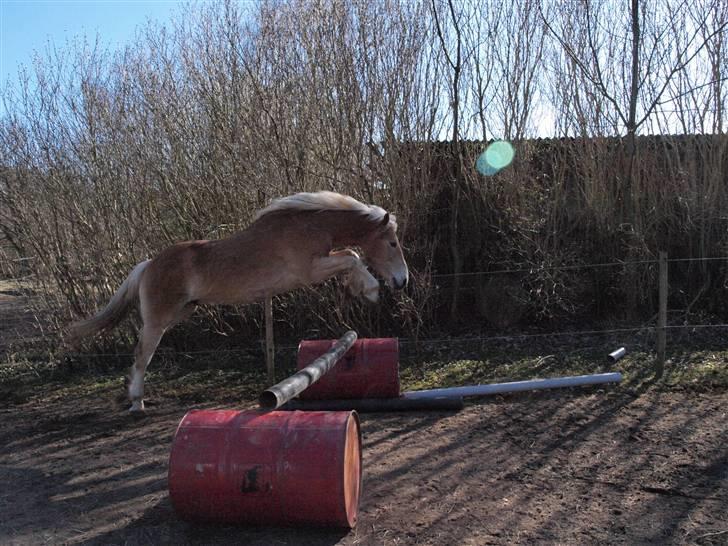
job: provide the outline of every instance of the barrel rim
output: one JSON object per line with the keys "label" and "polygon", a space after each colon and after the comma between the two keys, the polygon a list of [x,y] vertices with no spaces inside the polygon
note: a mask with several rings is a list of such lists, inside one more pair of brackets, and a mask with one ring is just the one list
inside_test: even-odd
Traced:
{"label": "barrel rim", "polygon": [[[351,410],[346,421],[346,425],[343,429],[344,440],[341,444],[341,452],[342,470],[344,474],[341,484],[341,489],[342,505],[344,509],[344,515],[350,528],[355,527],[358,517],[362,493],[363,479],[363,457],[361,425],[359,416],[357,410]],[[347,482],[346,478],[347,474],[346,457],[348,445],[349,427],[353,421],[356,428],[357,451],[356,455],[358,459],[358,473],[356,487],[356,497],[353,499],[348,495],[346,486]],[[349,503],[354,500],[354,506]]]}

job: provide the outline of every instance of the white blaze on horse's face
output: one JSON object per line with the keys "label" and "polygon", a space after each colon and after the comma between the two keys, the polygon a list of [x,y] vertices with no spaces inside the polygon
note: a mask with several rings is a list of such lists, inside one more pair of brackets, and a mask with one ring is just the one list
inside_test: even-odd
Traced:
{"label": "white blaze on horse's face", "polygon": [[400,290],[407,285],[409,276],[408,269],[401,247],[396,234],[396,224],[389,214],[385,214],[381,222],[380,227],[362,246],[365,256],[365,260],[385,281],[390,288]]}

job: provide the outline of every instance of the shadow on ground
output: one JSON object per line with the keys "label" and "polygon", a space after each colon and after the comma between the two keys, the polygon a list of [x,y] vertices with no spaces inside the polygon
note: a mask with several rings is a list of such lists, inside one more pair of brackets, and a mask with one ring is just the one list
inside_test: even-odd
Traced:
{"label": "shadow on ground", "polygon": [[663,392],[652,388],[649,375],[630,387],[584,388],[504,396],[474,401],[461,412],[367,414],[362,416],[364,443],[364,488],[358,526],[349,532],[320,529],[253,528],[191,525],[178,520],[168,500],[166,476],[170,443],[177,424],[189,407],[172,398],[159,398],[146,419],[132,420],[117,406],[114,389],[73,397],[40,397],[22,405],[0,410],[0,511],[0,544],[267,544],[513,544],[555,542],[570,544],[724,544],[728,535],[724,517],[728,510],[728,392]]}

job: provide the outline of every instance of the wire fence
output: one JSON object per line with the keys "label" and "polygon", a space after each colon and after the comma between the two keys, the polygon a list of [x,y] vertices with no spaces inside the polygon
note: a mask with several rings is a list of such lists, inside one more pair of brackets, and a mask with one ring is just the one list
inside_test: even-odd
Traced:
{"label": "wire fence", "polygon": [[[605,336],[619,334],[654,334],[659,327],[655,326],[641,326],[629,328],[619,328],[596,330],[580,330],[527,334],[480,336],[424,338],[399,338],[399,346],[412,347],[431,345],[443,345],[471,343],[515,342],[519,341],[542,340],[552,338],[575,338],[591,336]],[[223,355],[258,355],[265,351],[265,344],[260,340],[258,347],[227,349],[182,350],[176,351],[169,348],[159,348],[156,355],[170,355],[175,354],[187,357]],[[134,352],[65,352],[66,357],[77,359],[125,358],[134,357]],[[665,327],[668,331],[695,330],[728,330],[728,324],[687,324],[685,325],[669,325]],[[276,345],[276,352],[293,351],[298,350],[298,345],[288,344]]]}
{"label": "wire fence", "polygon": [[[598,336],[653,335],[659,331],[715,331],[728,329],[728,323],[655,324],[656,315],[639,325],[619,328],[561,330],[552,332],[523,333],[468,336],[400,338],[399,342],[402,347],[408,349],[438,345],[442,346],[469,343],[524,342],[535,340],[566,338],[581,338]],[[27,324],[35,317],[31,311],[12,305],[12,298],[17,298],[27,304],[38,298],[13,287],[13,283],[28,283],[28,275],[21,278],[5,279],[5,289],[0,291],[0,310],[0,325],[5,340],[0,342],[0,353],[15,337],[22,341],[23,337],[33,337]],[[532,273],[536,271],[581,270],[615,267],[629,267],[643,265],[659,265],[660,259],[647,258],[611,262],[555,266],[506,268],[487,271],[476,271],[457,273],[436,273],[428,275],[431,279],[464,278],[521,273]],[[262,335],[260,340],[247,348],[224,348],[177,351],[163,347],[158,350],[159,355],[175,354],[190,357],[206,355],[258,355],[265,352],[265,342]],[[65,357],[77,359],[132,358],[133,352],[115,352],[64,352]],[[690,258],[667,258],[666,264],[711,262],[728,261],[728,256]],[[277,353],[295,351],[299,345],[284,344],[275,346]],[[671,309],[672,313],[684,311],[681,309]]]}
{"label": "wire fence", "polygon": [[[631,266],[638,265],[655,265],[659,264],[659,259],[645,259],[643,260],[630,260],[601,263],[581,264],[557,266],[535,266],[520,268],[456,273],[437,273],[430,275],[433,278],[467,277],[491,275],[515,273],[533,273],[536,271],[550,271],[573,270]],[[667,259],[667,263],[696,262],[728,261],[728,256],[712,257],[680,258]]]}

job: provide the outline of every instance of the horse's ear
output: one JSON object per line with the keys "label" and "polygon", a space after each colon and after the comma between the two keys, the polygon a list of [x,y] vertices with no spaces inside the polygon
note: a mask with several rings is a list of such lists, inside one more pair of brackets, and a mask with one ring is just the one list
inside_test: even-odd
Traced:
{"label": "horse's ear", "polygon": [[384,228],[386,228],[389,224],[390,220],[390,216],[389,213],[385,213],[385,214],[382,220],[379,225],[379,227]]}

